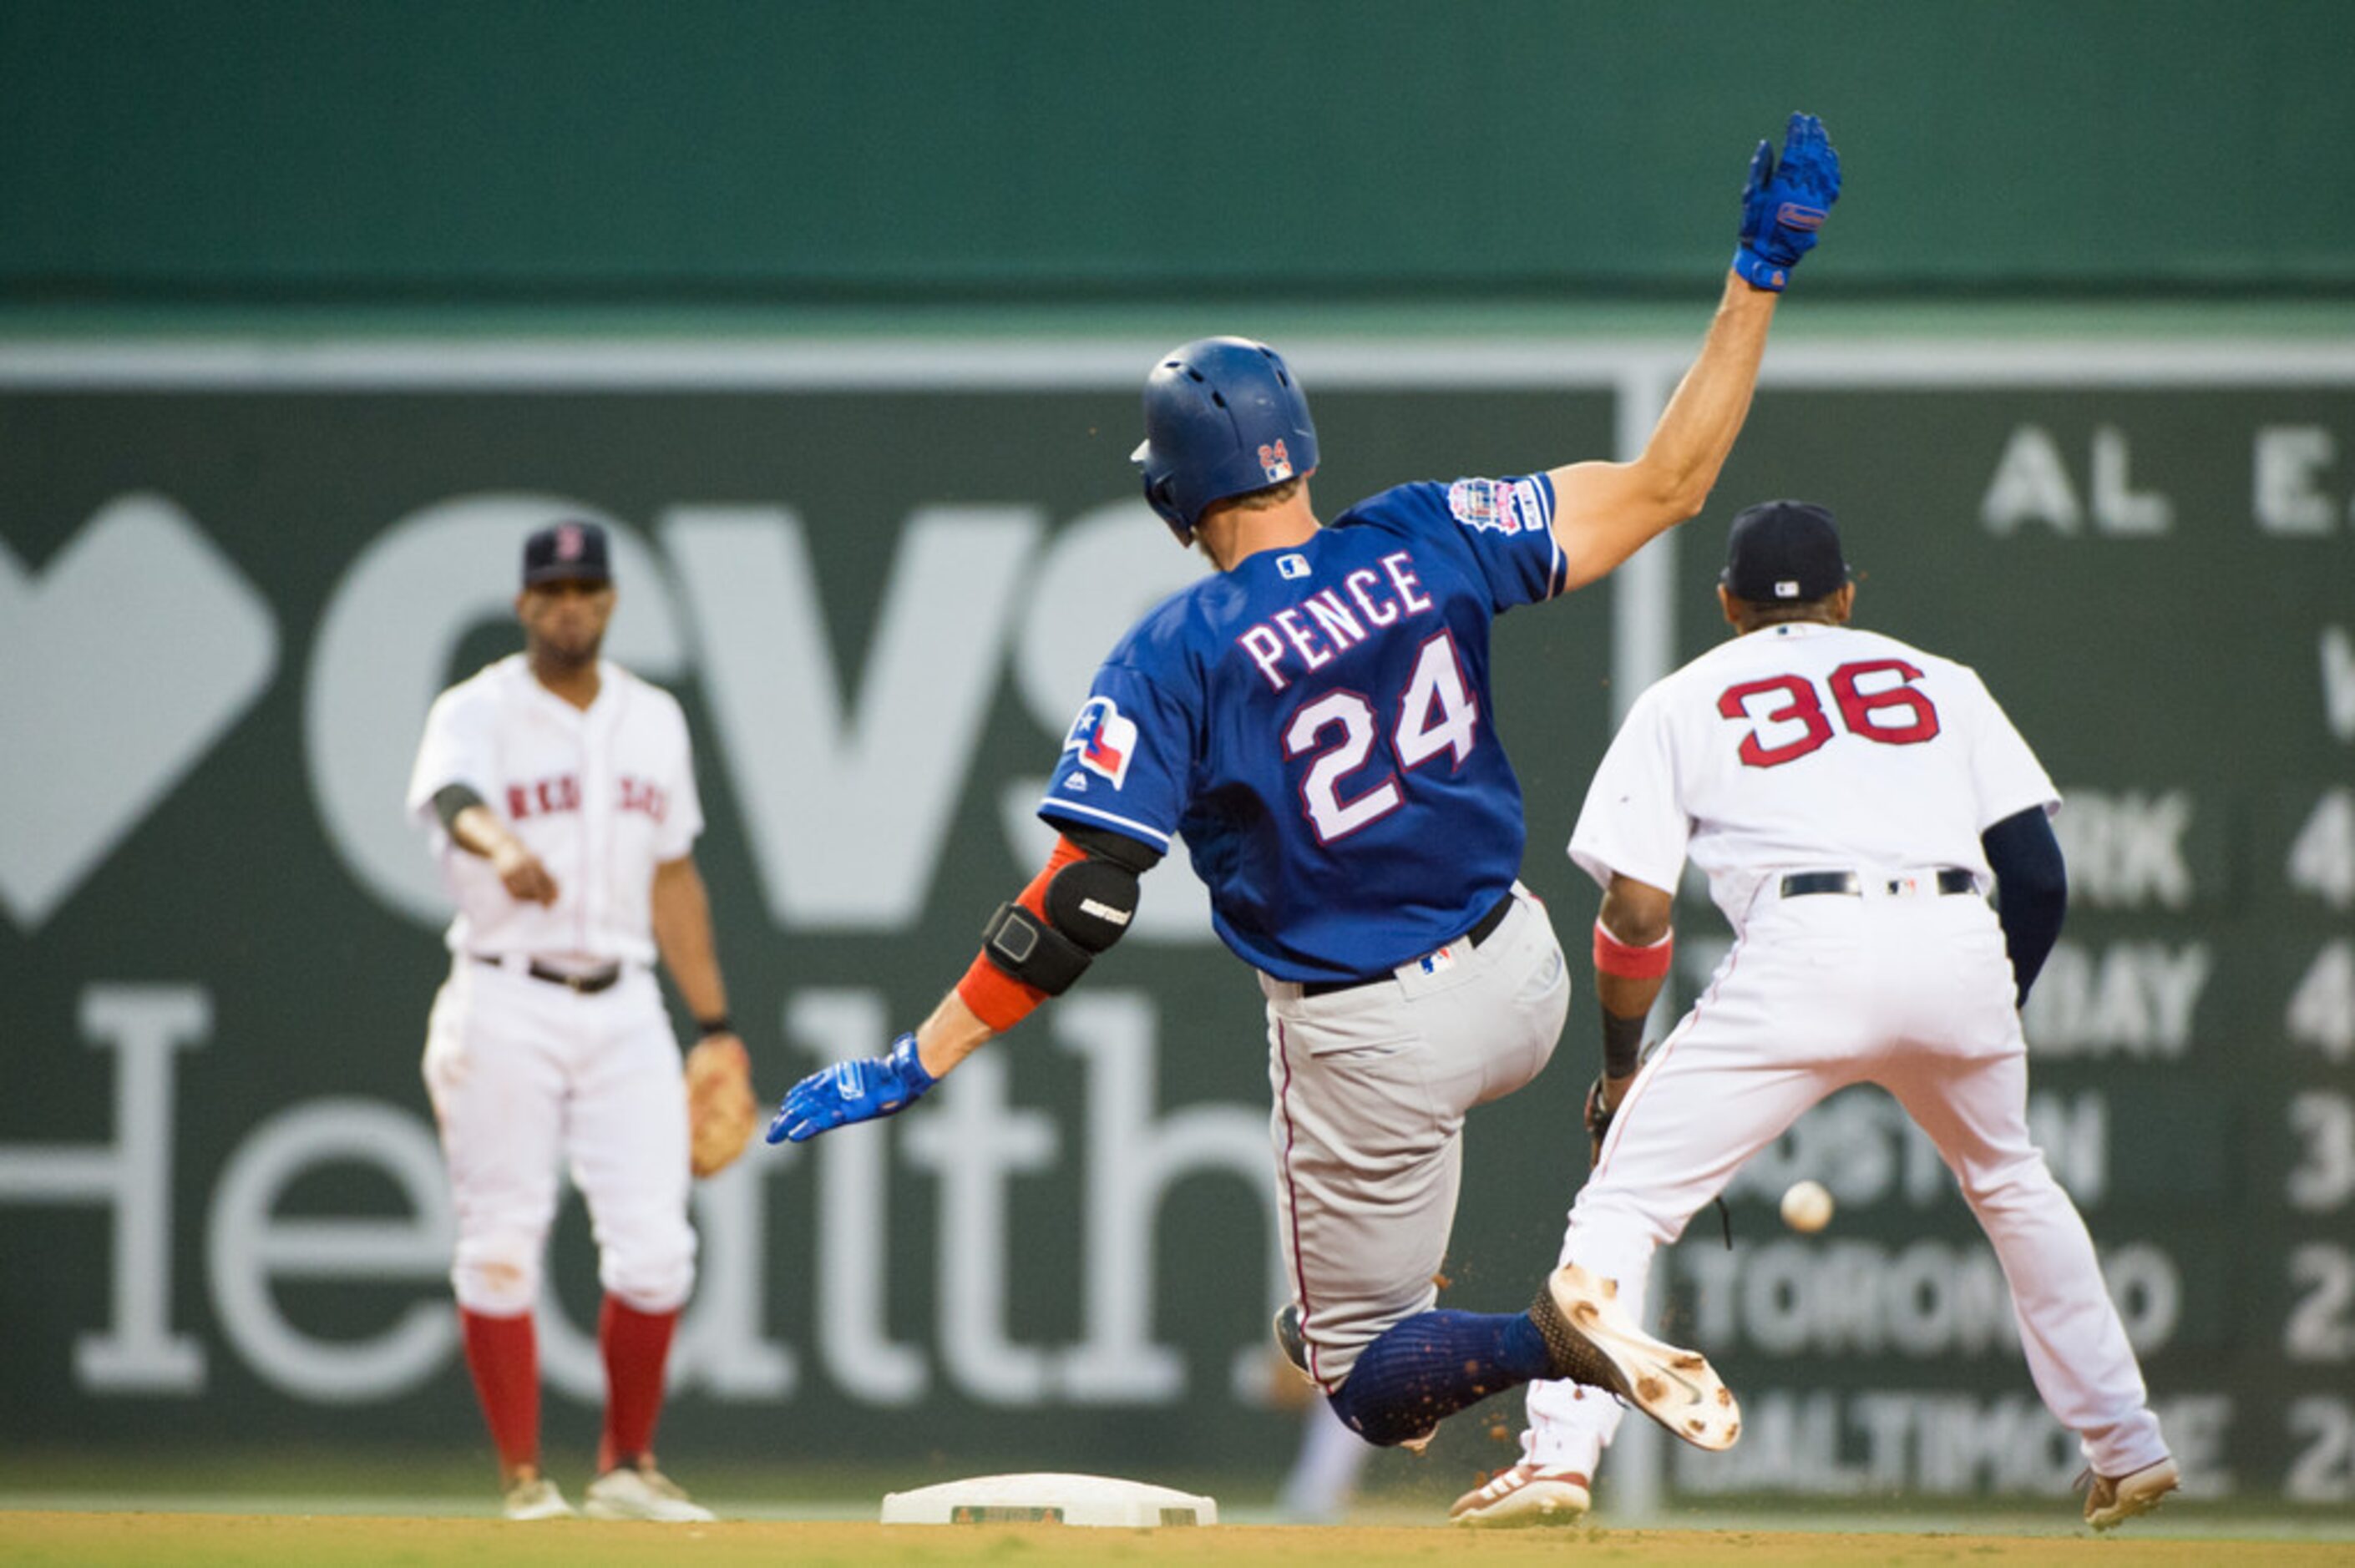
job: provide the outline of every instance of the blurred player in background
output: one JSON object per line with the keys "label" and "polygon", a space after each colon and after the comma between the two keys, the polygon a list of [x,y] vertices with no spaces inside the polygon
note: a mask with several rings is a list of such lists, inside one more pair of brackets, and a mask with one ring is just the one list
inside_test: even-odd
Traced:
{"label": "blurred player in background", "polygon": [[1148,501],[1183,545],[1199,546],[1218,571],[1151,610],[1102,665],[1039,811],[1062,836],[1038,879],[986,923],[980,956],[931,1016],[883,1055],[813,1074],[788,1095],[769,1136],[798,1139],[905,1108],[966,1055],[1073,982],[1128,927],[1144,874],[1183,835],[1224,942],[1256,970],[1265,998],[1281,1245],[1294,1291],[1278,1339],[1349,1428],[1375,1446],[1422,1443],[1451,1412],[1531,1377],[1563,1376],[1632,1394],[1681,1437],[1721,1447],[1739,1431],[1732,1401],[1700,1358],[1646,1339],[1618,1309],[1606,1279],[1557,1270],[1527,1313],[1433,1311],[1458,1190],[1464,1115],[1534,1078],[1553,1052],[1570,994],[1566,965],[1545,910],[1516,880],[1525,839],[1520,791],[1497,731],[1488,643],[1495,616],[1593,583],[1656,535],[1700,511],[1744,419],[1778,294],[1838,191],[1838,159],[1817,122],[1793,115],[1780,166],[1763,143],[1752,166],[1737,259],[1703,348],[1636,460],[1579,462],[1521,477],[1402,484],[1319,524],[1309,496],[1318,442],[1301,386],[1273,349],[1239,338],[1203,339],[1172,351],[1146,379],[1139,463]]}
{"label": "blurred player in background", "polygon": [[[2059,932],[2066,907],[2066,870],[2048,819],[2061,800],[2037,759],[1971,669],[1849,624],[1855,597],[1833,516],[1820,506],[1774,501],[1733,519],[1719,603],[1736,636],[1648,689],[1632,706],[1590,788],[1569,853],[1605,889],[1593,938],[1606,1061],[1588,1103],[1596,1166],[1572,1211],[1562,1257],[1620,1281],[1622,1301],[1639,1311],[1651,1257],[1752,1156],[1826,1097],[1856,1083],[1885,1087],[1935,1144],[1999,1257],[2036,1387],[2055,1416],[2080,1437],[2089,1473],[2084,1520],[2100,1531],[2156,1507],[2179,1480],[2084,1224],[2029,1137],[2026,1050],[2018,1012]],[[1459,1522],[1504,1525],[1573,1519],[1620,1413],[1614,1402],[1566,1384],[1532,1384],[1523,1462],[1454,1506]],[[1669,966],[1673,895],[1688,855],[1704,873],[1736,939],[1702,996],[1638,1071],[1641,1032]]]}
{"label": "blurred player in background", "polygon": [[432,707],[408,793],[408,810],[429,831],[459,911],[446,936],[453,966],[432,1008],[423,1066],[452,1183],[459,1234],[453,1277],[468,1363],[498,1456],[507,1518],[531,1520],[569,1516],[573,1510],[540,1470],[538,1372],[533,1319],[562,1160],[586,1199],[599,1250],[603,1301],[598,1330],[609,1390],[597,1469],[584,1499],[591,1516],[688,1522],[712,1519],[655,1467],[652,1447],[673,1331],[695,1277],[696,1238],[687,1218],[691,1172],[689,1116],[677,1046],[650,965],[658,953],[701,1030],[696,1071],[741,1082],[749,1126],[751,1093],[715,951],[707,894],[690,852],[702,822],[684,716],[673,697],[598,656],[615,599],[605,533],[592,523],[561,523],[527,539],[516,609],[527,646],[442,694]]}

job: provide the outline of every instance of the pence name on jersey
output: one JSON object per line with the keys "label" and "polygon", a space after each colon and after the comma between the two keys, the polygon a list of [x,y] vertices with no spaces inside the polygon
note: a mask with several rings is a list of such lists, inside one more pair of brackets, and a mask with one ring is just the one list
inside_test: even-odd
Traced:
{"label": "pence name on jersey", "polygon": [[1730,640],[1649,689],[1632,707],[1593,780],[1570,852],[1598,880],[1614,872],[1673,890],[1685,855],[1708,875],[1713,898],[1739,935],[1758,886],[1769,874],[1815,866],[1962,867],[1992,883],[1978,835],[1990,825],[2032,806],[2056,810],[2060,799],[2041,765],[1973,670],[1879,633],[1813,622],[1790,622]]}
{"label": "pence name on jersey", "polygon": [[1540,476],[1404,484],[1359,503],[1298,548],[1259,553],[1168,598],[1115,647],[1100,671],[1039,811],[1051,822],[1114,829],[1164,852],[1179,833],[1211,895],[1214,927],[1238,956],[1276,978],[1299,981],[1365,977],[1428,952],[1464,932],[1518,872],[1525,835],[1518,784],[1495,733],[1489,682],[1489,623],[1498,612],[1561,593],[1565,564],[1551,532],[1552,487]]}
{"label": "pence name on jersey", "polygon": [[[702,826],[687,726],[675,697],[612,663],[600,662],[600,695],[584,712],[541,686],[519,653],[496,662],[441,694],[431,711],[409,795],[409,807],[432,825],[436,857],[459,911],[447,935],[451,948],[484,957],[572,955],[587,959],[652,963],[650,894],[654,867],[689,853]],[[434,817],[432,794],[452,782],[476,789],[545,866],[559,891],[555,904],[546,906],[510,897],[490,863],[453,845]]]}

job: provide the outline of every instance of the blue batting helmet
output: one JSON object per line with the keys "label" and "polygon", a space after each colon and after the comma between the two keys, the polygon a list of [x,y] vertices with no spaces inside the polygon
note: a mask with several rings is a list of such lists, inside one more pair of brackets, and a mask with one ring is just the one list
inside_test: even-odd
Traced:
{"label": "blue batting helmet", "polygon": [[1308,473],[1318,465],[1316,439],[1305,395],[1282,358],[1267,345],[1231,335],[1196,340],[1168,353],[1152,371],[1142,392],[1146,438],[1131,456],[1143,474],[1145,495],[1182,544],[1190,544],[1195,524],[1211,503]]}

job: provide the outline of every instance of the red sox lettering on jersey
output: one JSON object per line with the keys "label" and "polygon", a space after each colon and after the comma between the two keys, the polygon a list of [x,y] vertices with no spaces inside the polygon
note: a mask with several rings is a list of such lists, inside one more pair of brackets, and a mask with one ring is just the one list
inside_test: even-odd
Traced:
{"label": "red sox lettering on jersey", "polygon": [[[557,812],[581,810],[581,793],[579,777],[570,773],[507,785],[503,793],[510,822]],[[627,774],[615,778],[616,810],[644,812],[659,824],[666,819],[669,807],[668,794],[661,786]]]}
{"label": "red sox lettering on jersey", "polygon": [[569,774],[538,779],[528,784],[509,784],[505,790],[508,819],[512,821],[520,821],[527,818],[562,811],[578,811],[581,802],[578,776]]}

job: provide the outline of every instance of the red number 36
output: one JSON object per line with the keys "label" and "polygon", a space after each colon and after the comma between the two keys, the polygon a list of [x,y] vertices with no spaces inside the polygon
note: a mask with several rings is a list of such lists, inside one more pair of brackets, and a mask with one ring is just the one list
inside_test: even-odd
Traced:
{"label": "red number 36", "polygon": [[[1797,675],[1782,675],[1737,684],[1721,694],[1717,705],[1723,718],[1750,720],[1754,726],[1742,739],[1737,755],[1747,767],[1772,768],[1794,761],[1820,748],[1835,732],[1812,681]],[[1880,744],[1910,745],[1928,741],[1941,733],[1936,710],[1928,697],[1910,683],[1922,678],[1922,672],[1903,660],[1854,662],[1837,668],[1828,679],[1843,725],[1853,735]],[[1864,689],[1864,681],[1894,674],[1896,683]],[[1789,736],[1770,745],[1763,736],[1770,729]],[[1764,699],[1782,697],[1780,705],[1766,705]]]}

